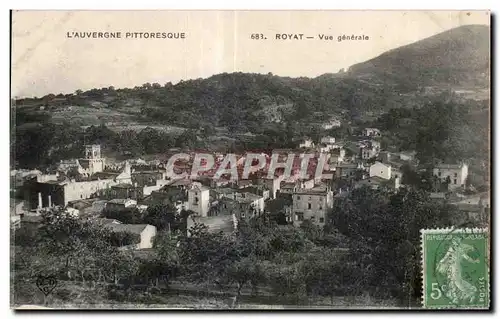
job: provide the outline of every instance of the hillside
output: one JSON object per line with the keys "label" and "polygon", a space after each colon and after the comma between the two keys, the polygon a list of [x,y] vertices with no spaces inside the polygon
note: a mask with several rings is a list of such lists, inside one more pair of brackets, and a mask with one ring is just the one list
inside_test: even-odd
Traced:
{"label": "hillside", "polygon": [[469,25],[452,29],[408,45],[391,50],[371,60],[354,65],[348,71],[349,75],[357,78],[362,77],[374,78],[379,80],[403,83],[410,85],[428,86],[439,85],[466,87],[488,87],[489,81],[490,32],[489,27],[481,25]]}

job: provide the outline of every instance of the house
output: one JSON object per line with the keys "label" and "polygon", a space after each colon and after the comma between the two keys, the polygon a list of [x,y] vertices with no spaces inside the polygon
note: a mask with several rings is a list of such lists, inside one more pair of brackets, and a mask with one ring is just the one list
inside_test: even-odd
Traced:
{"label": "house", "polygon": [[280,187],[280,194],[291,194],[295,192],[299,187],[299,184],[296,182],[290,182],[282,181]]}
{"label": "house", "polygon": [[448,183],[448,190],[455,190],[459,188],[464,188],[465,186],[466,180],[468,176],[468,165],[464,163],[459,164],[440,164],[433,168],[433,175],[439,178],[440,181],[444,183]]}
{"label": "house", "polygon": [[154,191],[156,191],[169,184],[171,182],[168,180],[163,179],[159,179],[155,181],[155,185],[145,185],[142,190],[143,196],[147,196],[151,194]]}
{"label": "house", "polygon": [[398,154],[399,159],[403,161],[415,161],[416,151],[403,151],[396,154],[397,156]]}
{"label": "house", "polygon": [[299,144],[299,148],[310,148],[314,147],[314,144],[312,140],[310,139],[306,139],[304,140]]}
{"label": "house", "polygon": [[233,193],[233,194],[224,196],[212,203],[207,217],[222,216],[234,216],[237,220],[242,219],[248,219],[259,215],[264,212],[264,201],[262,197],[249,193]]}
{"label": "house", "polygon": [[280,190],[281,178],[276,177],[274,178],[270,178],[265,177],[257,179],[257,183],[259,185],[264,185],[270,192],[269,196],[271,197],[269,198],[275,199],[276,197],[276,192]]}
{"label": "house", "polygon": [[19,215],[11,215],[10,218],[10,225],[12,229],[19,229],[21,226],[21,216]]}
{"label": "house", "polygon": [[24,201],[20,201],[15,199],[11,199],[10,202],[10,214],[11,216],[16,215],[20,215],[25,213],[26,212],[25,207],[25,203]]}
{"label": "house", "polygon": [[114,185],[110,187],[110,189],[109,194],[110,198],[128,198],[137,200],[142,199],[143,195],[143,191],[144,189],[135,185],[130,184],[126,183],[119,183],[121,184]]}
{"label": "house", "polygon": [[140,187],[153,186],[158,185],[158,180],[166,182],[165,177],[166,179],[166,172],[162,169],[163,170],[157,169],[159,170],[137,171],[137,170],[132,172],[132,183]]}
{"label": "house", "polygon": [[261,213],[264,212],[265,201],[263,196],[258,195],[247,192],[243,192],[241,193],[237,192],[232,194],[232,199],[239,203],[243,205],[247,205],[253,210],[257,213]]}
{"label": "house", "polygon": [[380,130],[375,128],[364,128],[362,132],[363,137],[364,136],[371,137],[377,137],[381,136]]}
{"label": "house", "polygon": [[301,224],[305,220],[309,220],[316,225],[323,226],[325,222],[327,212],[333,205],[333,192],[328,187],[319,186],[309,189],[301,189],[294,192],[292,196],[293,202],[292,206],[293,224],[297,226]]}
{"label": "house", "polygon": [[317,150],[321,153],[328,153],[333,149],[332,144],[319,143]]}
{"label": "house", "polygon": [[106,209],[119,210],[123,210],[127,208],[137,207],[137,202],[136,200],[128,199],[113,199],[107,202],[105,207]]}
{"label": "house", "polygon": [[245,192],[251,193],[263,197],[264,201],[268,200],[270,197],[270,191],[267,187],[267,186],[260,184],[262,185],[253,185],[240,189],[239,191],[244,193]]}
{"label": "house", "polygon": [[328,144],[330,144],[328,145],[335,144],[335,138],[330,136],[326,136],[321,138],[320,143]]}
{"label": "house", "polygon": [[354,184],[354,188],[360,188],[364,186],[367,186],[373,189],[377,189],[384,188],[395,191],[399,189],[400,185],[400,179],[398,178],[385,179],[378,176],[373,176],[359,181],[358,181]]}
{"label": "house", "polygon": [[450,200],[450,204],[455,207],[455,211],[454,222],[459,223],[464,223],[468,221],[479,222],[488,225],[490,221],[490,197],[488,193],[484,193],[480,194],[475,194],[452,200]]}
{"label": "house", "polygon": [[139,236],[139,242],[140,243],[125,247],[131,249],[148,249],[153,248],[153,242],[157,232],[156,227],[151,225],[145,224],[124,224],[111,222],[104,225],[107,228],[114,232],[126,232],[134,234]]}
{"label": "house", "polygon": [[372,158],[378,156],[378,155],[380,151],[380,143],[376,141],[367,141],[367,142],[361,145],[360,148],[360,153],[361,157],[363,160],[367,160]]}
{"label": "house", "polygon": [[314,187],[316,182],[314,178],[310,178],[312,179],[301,179],[297,180],[299,183],[299,188],[304,189],[310,189]]}
{"label": "house", "polygon": [[192,187],[188,191],[187,209],[194,211],[197,216],[206,217],[208,213],[210,206],[210,189],[194,181]]}
{"label": "house", "polygon": [[387,180],[391,179],[392,175],[391,166],[380,162],[376,162],[370,166],[369,171],[369,175],[370,177],[374,177],[376,176],[381,178]]}
{"label": "house", "polygon": [[336,165],[343,162],[344,161],[346,152],[345,149],[341,148],[337,148],[337,149],[332,150],[331,155],[329,160],[330,164]]}
{"label": "house", "polygon": [[326,122],[321,125],[323,129],[328,130],[341,126],[341,121],[337,119],[333,118]]}
{"label": "house", "polygon": [[356,172],[360,170],[363,170],[363,166],[361,164],[355,163],[341,163],[336,166],[335,175],[338,178],[345,178],[350,177],[354,178],[356,176]]}
{"label": "house", "polygon": [[115,185],[118,183],[113,179],[105,179],[103,180],[86,180],[82,181],[68,180],[53,180],[42,182],[32,181],[29,186],[27,186],[24,195],[28,209],[38,209],[44,207],[60,206],[64,207],[70,202],[81,199],[86,199],[99,196],[105,191],[110,189],[111,185]]}

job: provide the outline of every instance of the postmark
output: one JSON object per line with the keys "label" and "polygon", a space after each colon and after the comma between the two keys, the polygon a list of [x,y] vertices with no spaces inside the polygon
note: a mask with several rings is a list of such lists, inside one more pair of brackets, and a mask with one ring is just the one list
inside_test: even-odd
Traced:
{"label": "postmark", "polygon": [[448,228],[444,229],[421,229],[422,261],[422,268],[423,282],[422,299],[423,307],[429,309],[487,309],[490,305],[489,273],[488,228]]}

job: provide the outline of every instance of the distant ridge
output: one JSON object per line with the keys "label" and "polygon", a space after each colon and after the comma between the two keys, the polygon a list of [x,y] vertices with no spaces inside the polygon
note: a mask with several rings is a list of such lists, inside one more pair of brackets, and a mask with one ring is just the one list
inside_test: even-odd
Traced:
{"label": "distant ridge", "polygon": [[386,52],[377,57],[362,63],[353,65],[348,71],[350,76],[379,78],[385,81],[389,80],[398,81],[411,81],[423,85],[449,84],[453,85],[457,84],[479,86],[487,86],[489,81],[490,39],[490,28],[485,25],[468,25],[451,29],[408,45],[397,48]]}

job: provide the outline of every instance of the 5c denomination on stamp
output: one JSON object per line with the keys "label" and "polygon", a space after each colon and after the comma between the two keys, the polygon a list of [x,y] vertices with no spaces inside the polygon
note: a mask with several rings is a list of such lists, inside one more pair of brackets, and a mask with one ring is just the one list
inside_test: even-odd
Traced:
{"label": "5c denomination on stamp", "polygon": [[434,309],[440,308],[447,309],[484,309],[490,306],[489,281],[488,234],[487,229],[469,228],[459,228],[457,229],[427,229],[421,230],[423,285],[423,307]]}

